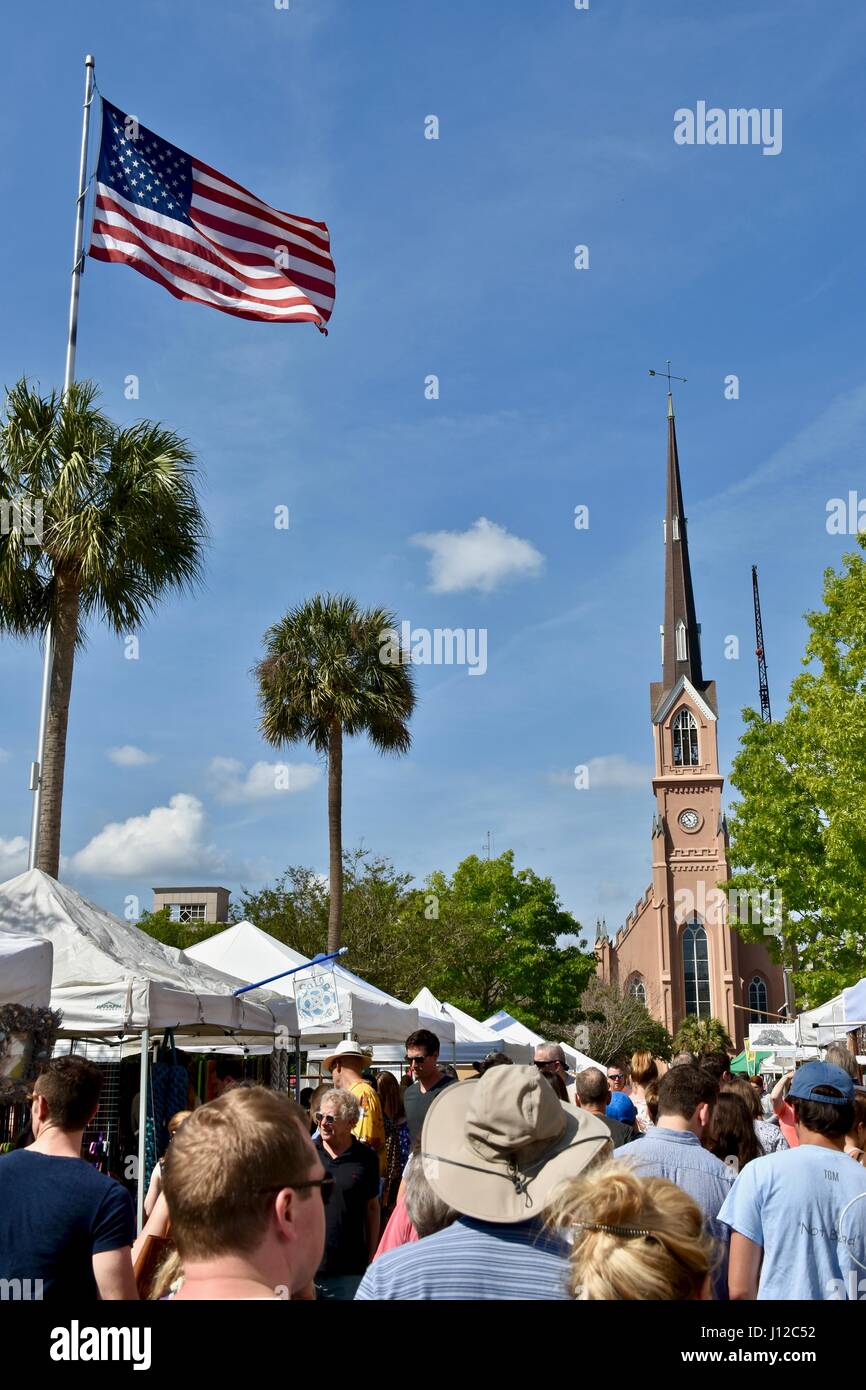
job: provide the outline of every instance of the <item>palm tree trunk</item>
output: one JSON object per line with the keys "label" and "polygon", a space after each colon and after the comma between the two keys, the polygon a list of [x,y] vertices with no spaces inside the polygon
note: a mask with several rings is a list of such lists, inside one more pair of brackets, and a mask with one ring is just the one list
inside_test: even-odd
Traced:
{"label": "palm tree trunk", "polygon": [[328,935],[328,952],[336,951],[341,947],[343,892],[342,838],[341,814],[342,806],[342,729],[338,720],[334,719],[331,724],[328,763],[328,793],[330,897]]}
{"label": "palm tree trunk", "polygon": [[54,620],[54,655],[49,694],[49,701],[41,779],[41,795],[39,829],[39,843],[36,866],[54,878],[59,878],[61,821],[69,705],[71,691],[76,639],[78,630],[79,593],[74,578],[61,572],[56,575],[57,597]]}

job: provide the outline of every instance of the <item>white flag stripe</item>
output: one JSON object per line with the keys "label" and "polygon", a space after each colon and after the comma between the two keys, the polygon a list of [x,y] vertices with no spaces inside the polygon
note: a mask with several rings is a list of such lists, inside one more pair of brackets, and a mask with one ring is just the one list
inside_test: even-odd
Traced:
{"label": "white flag stripe", "polygon": [[324,254],[329,253],[330,239],[327,229],[293,217],[289,214],[272,208],[253,195],[239,190],[230,184],[204,172],[194,163],[194,186],[205,185],[245,203],[254,211],[265,213],[282,224],[287,224],[309,239],[312,246]]}
{"label": "white flag stripe", "polygon": [[175,285],[186,297],[220,308],[226,308],[235,312],[246,310],[260,316],[272,316],[276,318],[287,318],[297,315],[309,314],[310,310],[306,300],[295,305],[271,306],[258,299],[239,299],[236,295],[222,294],[196,282],[173,274],[154,259],[150,254],[138,247],[103,233],[95,232],[91,244],[94,248],[117,252],[127,262],[140,262],[150,265],[166,283]]}
{"label": "white flag stripe", "polygon": [[[222,264],[217,263],[205,256],[200,257],[183,248],[176,247],[162,240],[159,244],[159,253],[179,266],[185,265],[263,299],[307,299],[303,291],[285,282],[270,288],[247,284],[247,267],[240,275],[235,275]],[[125,230],[141,240],[148,241],[146,235],[122,213],[99,208],[96,215],[97,220],[108,224],[120,232]],[[255,279],[269,274],[262,269],[250,268],[250,273]],[[272,269],[268,278],[280,280],[279,272]],[[201,238],[200,243],[204,252],[209,250],[206,239]],[[200,239],[193,229],[191,237],[187,235],[188,240]]]}

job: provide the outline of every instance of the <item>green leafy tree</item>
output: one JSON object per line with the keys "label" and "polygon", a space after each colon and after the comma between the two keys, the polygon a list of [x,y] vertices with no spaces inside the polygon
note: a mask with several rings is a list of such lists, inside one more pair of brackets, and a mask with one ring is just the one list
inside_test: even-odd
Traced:
{"label": "green leafy tree", "polygon": [[766,725],[753,710],[744,710],[745,730],[730,778],[741,797],[730,813],[730,861],[736,871],[729,886],[737,892],[772,893],[780,904],[779,945],[752,913],[737,928],[746,939],[765,942],[773,954],[794,967],[794,985],[800,1005],[818,1004],[863,976],[866,953],[864,886],[866,879],[866,562],[862,553],[866,538],[859,539],[860,551],[845,555],[841,573],[830,569],[824,573],[824,609],[806,615],[810,634],[804,659],[806,670],[793,680],[785,718]]}
{"label": "green leafy tree", "polygon": [[407,753],[411,741],[408,723],[415,705],[413,676],[402,650],[383,658],[386,634],[396,631],[396,617],[380,607],[363,610],[347,595],[316,596],[288,613],[265,633],[265,656],[256,668],[261,712],[260,728],[267,742],[278,748],[303,741],[328,758],[329,877],[330,883],[328,951],[337,950],[342,943],[343,901],[342,797],[343,738],[365,734],[380,753]]}
{"label": "green leafy tree", "polygon": [[291,865],[274,883],[255,891],[243,888],[238,899],[233,902],[230,915],[233,922],[247,920],[276,939],[305,955],[311,957],[324,951],[327,938],[328,918],[328,889],[314,869]]}
{"label": "green leafy tree", "polygon": [[[424,981],[423,968],[431,953],[430,932],[423,933],[415,911],[415,894],[409,888],[412,875],[399,873],[388,860],[361,847],[343,854],[343,943],[349,952],[340,964],[380,988],[401,998],[410,999]],[[257,891],[243,890],[231,913],[236,921],[247,919],[266,932],[310,957],[326,950],[329,914],[328,887],[312,869],[292,866],[271,885]]]}
{"label": "green leafy tree", "polygon": [[136,925],[143,931],[164,945],[183,950],[225,930],[225,923],[182,922],[172,919],[169,907],[164,907],[155,912],[145,910]]}
{"label": "green leafy tree", "polygon": [[700,1018],[695,1015],[684,1018],[675,1035],[673,1043],[674,1052],[692,1052],[698,1055],[704,1052],[723,1051],[732,1054],[734,1045],[722,1022],[715,1018]]}
{"label": "green leafy tree", "polygon": [[423,922],[428,945],[425,958],[419,960],[419,986],[425,983],[440,997],[481,1019],[504,1007],[524,1024],[544,1033],[562,1033],[577,1021],[580,997],[594,968],[594,959],[577,945],[560,945],[561,937],[580,935],[581,925],[562,908],[552,881],[536,875],[532,869],[515,870],[513,850],[487,861],[473,855],[463,860],[449,879],[442,871],[431,875],[415,904],[416,923]]}
{"label": "green leafy tree", "polygon": [[142,421],[125,428],[116,427],[96,406],[97,388],[90,382],[75,383],[62,399],[56,392],[44,398],[23,379],[9,391],[0,428],[0,498],[13,524],[0,526],[0,631],[22,638],[42,637],[50,623],[54,649],[41,780],[38,867],[56,878],[59,872],[62,807],[68,720],[75,657],[90,619],[102,618],[116,634],[126,635],[139,628],[167,594],[192,588],[199,577],[206,527],[196,496],[193,456],[187,442],[159,424]]}
{"label": "green leafy tree", "polygon": [[585,1023],[588,1029],[588,1053],[605,1067],[615,1058],[628,1058],[636,1051],[645,1051],[662,1060],[668,1060],[672,1054],[672,1038],[661,1023],[652,1016],[644,1004],[633,995],[621,993],[618,988],[594,977],[588,984],[580,999],[580,1013],[577,1022]]}

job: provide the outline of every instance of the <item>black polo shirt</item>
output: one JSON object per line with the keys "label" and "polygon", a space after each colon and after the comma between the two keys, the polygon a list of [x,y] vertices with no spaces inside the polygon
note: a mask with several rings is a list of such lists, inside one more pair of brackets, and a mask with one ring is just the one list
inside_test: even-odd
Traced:
{"label": "black polo shirt", "polygon": [[379,1194],[379,1160],[372,1148],[353,1137],[349,1148],[336,1158],[330,1155],[319,1138],[313,1142],[326,1172],[334,1178],[334,1185],[325,1209],[326,1225],[324,1255],[318,1271],[319,1276],[360,1275],[365,1271],[369,1261],[366,1218],[368,1202]]}
{"label": "black polo shirt", "polygon": [[415,1141],[421,1135],[425,1116],[430,1106],[443,1089],[454,1082],[454,1078],[443,1073],[441,1080],[433,1087],[423,1093],[418,1081],[406,1088],[403,1099],[406,1118],[411,1140]]}

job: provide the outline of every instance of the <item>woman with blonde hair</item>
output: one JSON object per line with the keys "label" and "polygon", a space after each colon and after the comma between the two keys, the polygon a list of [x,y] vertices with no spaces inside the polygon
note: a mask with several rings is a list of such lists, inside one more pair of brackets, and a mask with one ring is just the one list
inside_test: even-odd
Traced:
{"label": "woman with blonde hair", "polygon": [[612,1161],[594,1169],[566,1186],[551,1212],[548,1223],[572,1242],[570,1259],[572,1296],[581,1301],[636,1301],[655,1300],[678,1301],[711,1299],[710,1276],[715,1260],[715,1244],[705,1229],[703,1212],[687,1193],[665,1179],[638,1177],[627,1164]]}
{"label": "woman with blonde hair", "polygon": [[641,1051],[633,1053],[630,1064],[631,1084],[631,1099],[637,1111],[637,1128],[644,1134],[653,1124],[646,1104],[646,1087],[659,1078],[658,1068],[650,1052]]}

